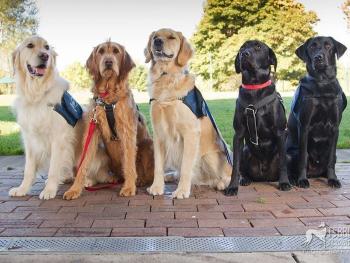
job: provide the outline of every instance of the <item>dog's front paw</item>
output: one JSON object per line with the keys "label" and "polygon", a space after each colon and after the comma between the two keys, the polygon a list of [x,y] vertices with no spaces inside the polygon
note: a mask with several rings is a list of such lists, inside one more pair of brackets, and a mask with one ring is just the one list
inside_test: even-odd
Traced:
{"label": "dog's front paw", "polygon": [[298,187],[303,188],[309,188],[310,186],[308,179],[300,179],[299,181],[298,179],[297,185]]}
{"label": "dog's front paw", "polygon": [[297,183],[294,177],[289,177],[289,182],[292,186],[296,186],[297,184]]}
{"label": "dog's front paw", "polygon": [[120,191],[119,195],[122,196],[126,197],[131,196],[135,196],[136,192],[136,185],[130,186],[128,186],[124,185]]}
{"label": "dog's front paw", "polygon": [[172,197],[178,199],[180,199],[189,198],[190,194],[190,189],[186,189],[183,187],[179,187],[172,193]]}
{"label": "dog's front paw", "polygon": [[220,191],[225,189],[225,183],[223,181],[219,181],[216,186],[216,189]]}
{"label": "dog's front paw", "polygon": [[156,196],[157,195],[163,195],[164,193],[164,184],[155,184],[153,183],[148,189],[147,187],[147,192],[152,195]]}
{"label": "dog's front paw", "polygon": [[51,188],[45,187],[43,191],[40,193],[39,198],[41,199],[48,200],[54,198],[55,198],[57,192],[57,188]]}
{"label": "dog's front paw", "polygon": [[229,185],[229,187],[225,189],[224,194],[227,196],[236,196],[238,193],[238,187],[230,187]]}
{"label": "dog's front paw", "polygon": [[27,194],[27,190],[22,187],[15,187],[9,190],[9,196],[15,197],[16,195],[16,197],[25,196]]}
{"label": "dog's front paw", "polygon": [[70,189],[64,193],[63,198],[63,199],[67,200],[71,200],[76,199],[81,195],[81,191],[79,191],[74,189]]}
{"label": "dog's front paw", "polygon": [[252,181],[248,178],[244,177],[242,177],[240,181],[240,185],[242,186],[246,186],[250,185]]}
{"label": "dog's front paw", "polygon": [[292,185],[291,184],[287,182],[285,182],[281,183],[283,182],[279,183],[279,189],[282,191],[289,191],[292,187]]}
{"label": "dog's front paw", "polygon": [[342,187],[341,182],[337,179],[328,179],[328,185],[333,188],[340,188]]}

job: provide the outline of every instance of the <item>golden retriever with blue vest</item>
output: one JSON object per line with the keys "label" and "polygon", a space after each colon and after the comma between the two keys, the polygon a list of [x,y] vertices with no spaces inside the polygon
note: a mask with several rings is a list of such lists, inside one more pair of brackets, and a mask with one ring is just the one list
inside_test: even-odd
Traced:
{"label": "golden retriever with blue vest", "polygon": [[[74,168],[82,150],[82,133],[87,122],[79,119],[74,127],[67,122],[58,112],[54,110],[55,106],[61,104],[63,95],[69,88],[68,82],[60,76],[56,68],[56,53],[46,40],[38,36],[34,36],[27,39],[14,51],[12,56],[17,94],[15,102],[13,106],[21,132],[25,151],[25,160],[24,177],[22,183],[17,187],[12,188],[9,192],[9,196],[23,196],[29,193],[31,187],[35,181],[37,172],[41,170],[48,173],[48,177],[45,187],[38,197],[42,199],[50,199],[55,197],[60,183],[73,178]],[[90,178],[84,183],[91,185],[101,182],[108,182],[114,180],[108,173],[109,168],[108,159],[105,153],[101,148],[89,169]]]}
{"label": "golden retriever with blue vest", "polygon": [[177,189],[173,194],[173,198],[186,198],[190,197],[191,184],[207,184],[222,191],[229,184],[232,168],[227,159],[227,146],[223,141],[219,131],[215,129],[208,115],[197,117],[193,112],[184,102],[186,97],[196,91],[198,99],[202,99],[200,93],[195,87],[195,77],[187,71],[187,64],[193,53],[192,48],[182,33],[169,29],[161,29],[151,34],[145,51],[146,63],[151,61],[149,94],[151,99],[151,113],[154,136],[155,168],[154,181],[148,192],[153,195],[162,195],[164,191],[164,173],[167,168],[175,168],[179,173],[180,177]]}

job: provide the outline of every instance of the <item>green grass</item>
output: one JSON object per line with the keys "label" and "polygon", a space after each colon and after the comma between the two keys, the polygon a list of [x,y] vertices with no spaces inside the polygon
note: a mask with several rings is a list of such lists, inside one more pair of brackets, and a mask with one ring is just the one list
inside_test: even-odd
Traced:
{"label": "green grass", "polygon": [[0,106],[0,155],[12,155],[23,154],[23,149],[21,143],[20,135],[19,131],[19,127],[15,121],[15,117],[13,115],[10,107],[6,106]]}
{"label": "green grass", "polygon": [[[21,145],[18,125],[15,123],[15,119],[11,112],[10,108],[6,106],[0,106],[0,155],[14,155],[24,153]],[[228,144],[231,144],[233,134],[232,121],[235,101],[231,99],[225,100],[216,100],[208,101],[208,104],[224,138]],[[350,148],[350,107],[348,107],[343,114],[343,119],[340,128],[340,133],[337,148]],[[149,103],[139,104],[141,110],[146,117],[148,125],[150,126]],[[285,98],[284,102],[288,115],[290,110],[291,98]]]}

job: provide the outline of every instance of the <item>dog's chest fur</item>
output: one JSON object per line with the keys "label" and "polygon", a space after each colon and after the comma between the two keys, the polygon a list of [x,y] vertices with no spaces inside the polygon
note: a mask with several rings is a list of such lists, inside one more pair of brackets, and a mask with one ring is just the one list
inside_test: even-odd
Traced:
{"label": "dog's chest fur", "polygon": [[312,112],[311,120],[311,124],[310,127],[319,126],[327,127],[328,125],[326,124],[331,124],[332,128],[338,127],[339,123],[339,113],[340,113],[337,101],[333,99],[329,99],[325,98],[327,99],[315,99],[314,109]]}
{"label": "dog's chest fur", "polygon": [[41,159],[38,164],[41,168],[47,168],[48,162],[51,155],[51,148],[53,143],[56,143],[72,149],[73,154],[73,146],[75,143],[75,129],[67,123],[65,119],[53,109],[53,105],[60,103],[63,92],[68,88],[67,82],[62,79],[57,78],[55,83],[52,83],[50,88],[48,88],[44,95],[41,96],[41,99],[34,102],[28,101],[25,96],[19,94],[15,101],[13,106],[16,113],[17,121],[21,128],[22,135],[26,150],[30,148],[34,155]]}
{"label": "dog's chest fur", "polygon": [[51,135],[54,134],[51,127],[57,127],[62,125],[69,126],[69,125],[58,113],[53,110],[53,105],[61,103],[61,98],[63,93],[65,89],[56,86],[51,88],[42,99],[34,103],[29,102],[19,95],[14,104],[14,108],[16,113],[17,121],[21,127],[22,131],[36,135],[41,136],[45,136],[41,139],[51,139]]}
{"label": "dog's chest fur", "polygon": [[200,130],[200,120],[195,117],[195,116],[182,101],[178,100],[167,102],[158,102],[152,103],[151,108],[153,128],[155,129],[158,135],[162,140],[165,145],[166,153],[166,159],[167,166],[175,168],[180,168],[183,152],[183,139],[182,135],[187,129],[191,128],[194,130]]}
{"label": "dog's chest fur", "polygon": [[324,141],[325,139],[333,137],[334,133],[339,126],[342,114],[342,99],[340,95],[337,96],[337,89],[331,85],[326,85],[328,86],[323,87],[324,93],[319,96],[314,97],[308,94],[305,96],[310,96],[312,97],[308,99],[312,101],[310,102],[305,101],[301,117],[301,123],[305,122],[305,119],[310,118],[309,131],[317,137],[323,137]]}

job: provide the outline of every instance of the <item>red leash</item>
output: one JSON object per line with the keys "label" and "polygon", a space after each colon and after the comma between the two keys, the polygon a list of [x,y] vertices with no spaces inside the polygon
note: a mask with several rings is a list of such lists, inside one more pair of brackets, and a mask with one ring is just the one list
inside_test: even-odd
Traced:
{"label": "red leash", "polygon": [[273,81],[269,80],[264,83],[260,84],[243,84],[243,82],[241,86],[246,89],[251,90],[255,90],[262,89],[271,85]]}
{"label": "red leash", "polygon": [[101,184],[97,186],[84,187],[86,188],[84,189],[90,192],[92,192],[105,189],[110,189],[114,188],[119,184],[117,181],[112,183]]}
{"label": "red leash", "polygon": [[91,139],[96,127],[96,120],[94,119],[92,119],[89,124],[89,129],[88,133],[84,146],[83,152],[77,169],[77,174],[79,170],[83,161],[85,158],[88,148],[89,145],[91,141]]}
{"label": "red leash", "polygon": [[[94,132],[96,127],[96,123],[97,123],[95,116],[90,120],[89,126],[88,135],[87,135],[82,154],[77,170],[77,174],[86,156],[86,154]],[[118,185],[118,182],[114,182],[114,183],[105,184],[100,186],[86,187],[84,188],[88,191],[95,191],[103,189],[112,188],[117,185]],[[105,92],[100,94],[100,97],[106,97],[108,94],[108,92]]]}

